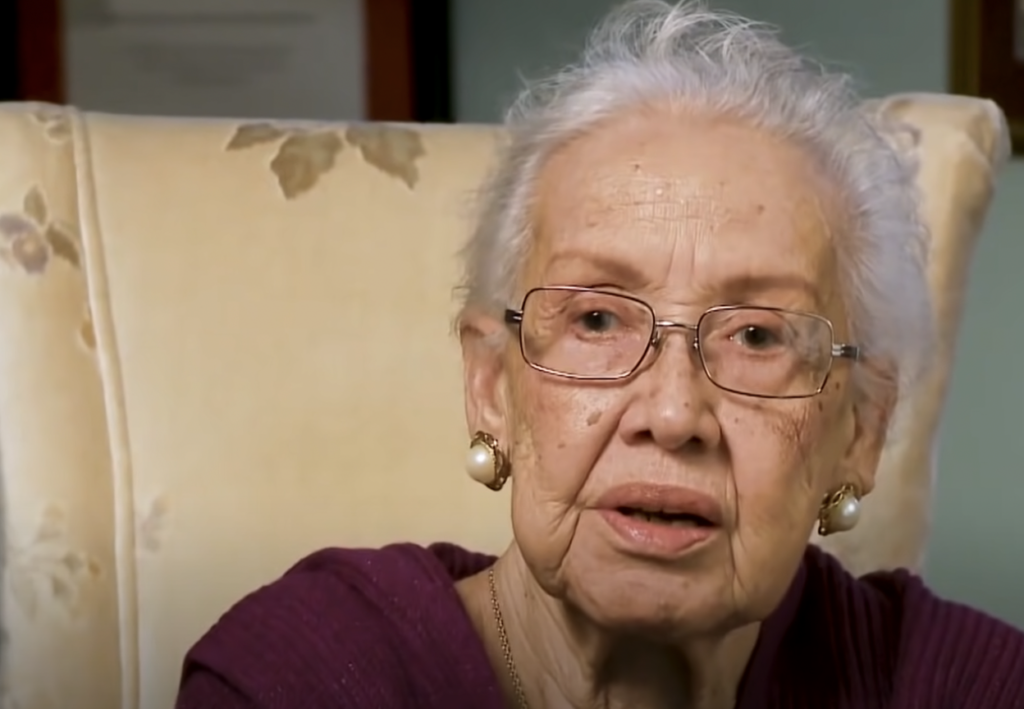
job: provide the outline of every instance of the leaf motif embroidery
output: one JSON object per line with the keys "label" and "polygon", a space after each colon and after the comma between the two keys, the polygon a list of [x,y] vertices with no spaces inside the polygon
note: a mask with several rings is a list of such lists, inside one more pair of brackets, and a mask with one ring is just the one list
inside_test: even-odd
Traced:
{"label": "leaf motif embroidery", "polygon": [[162,533],[166,525],[169,514],[169,505],[166,499],[161,496],[153,501],[147,513],[139,524],[138,536],[142,546],[147,551],[153,553],[160,551]]}
{"label": "leaf motif embroidery", "polygon": [[331,131],[310,133],[300,133],[289,136],[281,145],[271,164],[271,169],[277,177],[284,196],[288,199],[294,199],[314,186],[321,176],[333,168],[337,156],[344,144],[337,134]]}
{"label": "leaf motif embroidery", "polygon": [[353,125],[346,130],[346,138],[348,142],[359,149],[365,161],[383,172],[403,181],[410,189],[414,189],[420,177],[417,160],[426,154],[420,133],[407,128],[384,125]]}
{"label": "leaf motif embroidery", "polygon": [[80,268],[80,260],[77,246],[74,240],[57,224],[50,224],[45,231],[45,238],[51,249],[55,257],[59,258],[64,260],[76,268]]}
{"label": "leaf motif embroidery", "polygon": [[70,122],[65,116],[60,119],[50,122],[45,129],[45,133],[48,138],[55,142],[60,142],[65,140],[70,137],[71,131]]}
{"label": "leaf motif embroidery", "polygon": [[296,127],[281,127],[268,122],[240,124],[227,144],[227,150],[238,150],[282,140],[271,163],[271,168],[286,199],[294,199],[313,188],[324,174],[333,168],[337,157],[347,142],[359,150],[364,161],[384,173],[401,181],[410,189],[414,189],[421,178],[418,161],[427,154],[420,133],[409,128],[382,124],[351,125],[347,128],[343,140],[333,129],[309,130]]}
{"label": "leaf motif embroidery", "polygon": [[95,330],[92,317],[91,309],[86,305],[83,316],[83,320],[79,328],[79,338],[82,345],[89,351],[94,351],[97,345]]}
{"label": "leaf motif embroidery", "polygon": [[26,273],[36,275],[43,273],[50,261],[50,252],[46,241],[37,230],[17,238],[11,245],[10,253],[15,262],[19,264]]}
{"label": "leaf motif embroidery", "polygon": [[45,200],[41,192],[37,186],[33,186],[24,197],[23,204],[23,210],[25,214],[39,225],[45,225],[48,219],[48,211]]}
{"label": "leaf motif embroidery", "polygon": [[36,230],[36,226],[24,217],[18,214],[5,214],[0,216],[0,234],[8,241],[12,241],[26,234]]}
{"label": "leaf motif embroidery", "polygon": [[287,135],[284,130],[269,123],[255,123],[240,125],[225,148],[230,151],[239,150],[275,141]]}
{"label": "leaf motif embroidery", "polygon": [[34,618],[39,611],[44,600],[55,602],[66,611],[71,618],[80,618],[86,611],[87,602],[95,590],[95,583],[103,574],[99,561],[84,552],[70,549],[66,516],[61,508],[50,506],[44,510],[35,534],[25,546],[8,547],[6,580],[13,598],[27,618]]}
{"label": "leaf motif embroidery", "polygon": [[54,142],[64,142],[71,134],[70,117],[65,109],[55,106],[44,106],[30,113],[34,119],[42,125],[47,138]]}
{"label": "leaf motif embroidery", "polygon": [[53,257],[64,261],[74,268],[81,268],[81,259],[77,236],[73,228],[54,222],[43,194],[37,185],[28,190],[23,199],[22,212],[0,215],[0,260],[9,265],[13,265],[28,274],[37,275],[45,272]]}

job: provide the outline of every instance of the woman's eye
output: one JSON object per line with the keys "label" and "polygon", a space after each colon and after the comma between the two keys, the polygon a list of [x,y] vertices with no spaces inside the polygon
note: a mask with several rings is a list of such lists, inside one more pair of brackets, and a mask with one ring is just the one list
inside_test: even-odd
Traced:
{"label": "woman's eye", "polygon": [[580,316],[579,321],[582,326],[588,330],[594,332],[602,332],[610,329],[616,324],[616,319],[614,315],[606,311],[591,311]]}
{"label": "woman's eye", "polygon": [[762,349],[777,344],[778,340],[775,336],[769,329],[757,326],[748,326],[738,331],[733,337],[741,345],[755,349]]}

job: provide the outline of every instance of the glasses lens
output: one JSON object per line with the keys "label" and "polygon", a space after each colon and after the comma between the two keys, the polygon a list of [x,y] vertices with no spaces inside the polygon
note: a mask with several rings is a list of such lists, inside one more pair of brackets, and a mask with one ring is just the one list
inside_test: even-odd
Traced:
{"label": "glasses lens", "polygon": [[832,361],[831,352],[833,336],[831,325],[827,320],[813,315],[758,308],[725,308],[709,311],[701,320],[698,332],[702,359],[709,378],[720,387],[749,395],[775,397],[796,397],[813,395],[818,392],[828,376]]}
{"label": "glasses lens", "polygon": [[581,290],[551,288],[532,291],[524,302],[521,332],[523,354],[529,364],[543,370],[575,377],[596,379],[622,377],[632,372],[645,355],[653,333],[654,315],[647,306],[630,298],[609,293]]}

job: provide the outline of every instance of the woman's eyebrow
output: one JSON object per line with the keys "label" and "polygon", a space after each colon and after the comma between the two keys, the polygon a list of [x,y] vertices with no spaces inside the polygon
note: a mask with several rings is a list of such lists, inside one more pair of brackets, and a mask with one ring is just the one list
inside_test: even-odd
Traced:
{"label": "woman's eyebrow", "polygon": [[613,281],[623,286],[638,286],[644,284],[650,280],[649,276],[636,266],[626,261],[595,252],[572,249],[556,252],[550,258],[548,264],[549,268],[556,266],[562,267],[569,266],[588,269],[593,272],[609,277]]}
{"label": "woman's eyebrow", "polygon": [[783,292],[803,294],[811,298],[816,305],[820,305],[821,293],[816,283],[802,274],[791,272],[787,273],[746,273],[741,275],[729,276],[708,284],[712,289],[727,295],[731,298],[741,300],[756,295],[762,295],[769,292]]}

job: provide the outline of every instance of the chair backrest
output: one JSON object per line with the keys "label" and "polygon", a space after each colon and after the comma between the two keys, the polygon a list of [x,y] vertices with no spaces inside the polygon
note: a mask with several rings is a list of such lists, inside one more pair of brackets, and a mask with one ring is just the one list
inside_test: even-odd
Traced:
{"label": "chair backrest", "polygon": [[[458,346],[450,331],[458,248],[465,237],[472,192],[493,160],[500,129],[468,126],[333,125],[119,117],[39,105],[0,106],[0,425],[4,543],[2,706],[23,709],[163,709],[172,705],[182,653],[235,599],[278,576],[296,559],[321,546],[445,540],[498,552],[511,538],[505,499],[471,483],[462,471],[465,432]],[[888,452],[862,535],[852,534],[835,548],[854,570],[919,563],[925,542],[933,438],[941,410],[970,252],[991,195],[993,168],[1006,148],[1002,115],[989,102],[934,96],[895,97],[873,107],[911,124],[907,148],[920,155],[927,213],[938,244],[932,270],[943,339],[934,376],[902,404],[909,432]]]}

